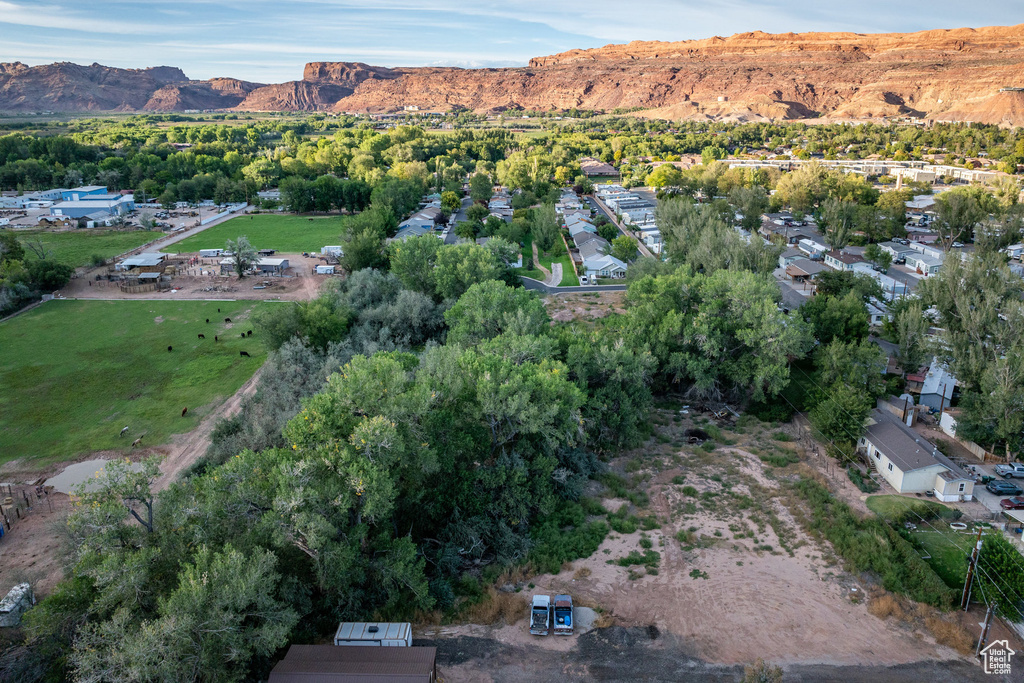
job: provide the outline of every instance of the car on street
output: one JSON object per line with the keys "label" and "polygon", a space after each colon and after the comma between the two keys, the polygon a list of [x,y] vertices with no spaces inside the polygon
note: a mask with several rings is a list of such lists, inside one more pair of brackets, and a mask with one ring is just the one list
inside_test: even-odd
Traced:
{"label": "car on street", "polygon": [[1017,486],[1009,482],[1003,481],[992,481],[986,485],[986,489],[990,493],[997,495],[1019,496],[1024,492]]}
{"label": "car on street", "polygon": [[1024,498],[1020,497],[1013,497],[1011,498],[1000,500],[1000,508],[1007,510],[1019,510],[1024,509]]}

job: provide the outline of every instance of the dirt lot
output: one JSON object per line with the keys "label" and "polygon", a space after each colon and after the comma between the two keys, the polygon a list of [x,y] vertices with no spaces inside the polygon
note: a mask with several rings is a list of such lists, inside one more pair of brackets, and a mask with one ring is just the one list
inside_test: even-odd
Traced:
{"label": "dirt lot", "polygon": [[544,302],[552,319],[561,322],[567,322],[575,320],[591,320],[605,317],[612,313],[624,313],[623,304],[626,292],[620,291],[588,292],[581,293],[552,295],[545,297]]}
{"label": "dirt lot", "polygon": [[65,298],[92,299],[136,299],[159,298],[198,299],[287,300],[307,300],[315,297],[322,286],[336,276],[312,274],[311,269],[321,261],[306,258],[299,254],[279,254],[274,257],[288,258],[292,266],[287,273],[287,277],[270,277],[250,276],[240,281],[235,275],[223,276],[212,274],[217,271],[219,259],[203,259],[173,279],[174,291],[156,292],[152,291],[135,294],[122,292],[115,283],[103,280],[96,282],[95,275],[108,272],[106,267],[89,271],[73,280],[60,292]]}
{"label": "dirt lot", "polygon": [[[828,546],[809,536],[802,527],[800,505],[783,484],[814,462],[797,464],[798,456],[807,458],[795,425],[783,441],[778,430],[755,422],[716,431],[718,423],[702,416],[657,410],[658,434],[646,447],[611,462],[611,470],[630,483],[629,498],[646,492],[650,502],[636,507],[623,497],[602,499],[603,508],[613,512],[624,506],[641,520],[653,514],[658,528],[621,533],[612,531],[594,555],[565,566],[559,574],[537,576],[521,587],[523,594],[570,592],[577,604],[595,607],[612,626],[569,638],[529,636],[524,618],[518,624],[495,627],[468,625],[438,628],[425,627],[416,633],[438,645],[444,681],[664,680],[733,681],[742,676],[742,666],[761,657],[786,668],[786,680],[851,681],[988,680],[978,665],[937,642],[922,624],[879,619],[867,611],[867,595],[877,591],[868,578],[845,573]],[[684,442],[685,429],[706,428],[724,443],[710,452]],[[620,566],[616,560],[649,549],[661,554],[653,565]],[[855,489],[844,493],[866,511]]]}

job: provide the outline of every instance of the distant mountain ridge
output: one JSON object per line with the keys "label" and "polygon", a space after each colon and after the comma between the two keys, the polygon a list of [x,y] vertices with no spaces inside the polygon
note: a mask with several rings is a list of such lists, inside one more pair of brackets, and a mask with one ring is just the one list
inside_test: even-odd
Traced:
{"label": "distant mountain ridge", "polygon": [[718,118],[746,120],[811,118],[862,119],[901,115],[1024,126],[1024,93],[1001,89],[1024,86],[1024,23],[1020,26],[935,30],[902,34],[808,33],[771,34],[756,32],[680,42],[636,42],[533,58],[527,67],[466,69],[447,67],[378,67],[356,62],[311,62],[305,66],[302,80],[266,85],[227,78],[193,81],[175,67],[128,69],[61,63],[32,67],[17,62],[0,65],[0,111],[176,111],[189,110],[387,112],[415,106],[422,110],[468,109],[479,112],[530,109],[640,109],[639,115],[677,119]]}

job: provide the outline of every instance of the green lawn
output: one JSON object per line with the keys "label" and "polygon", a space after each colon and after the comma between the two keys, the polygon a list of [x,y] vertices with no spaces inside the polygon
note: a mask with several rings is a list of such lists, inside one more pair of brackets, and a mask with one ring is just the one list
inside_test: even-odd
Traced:
{"label": "green lawn", "polygon": [[[129,232],[91,229],[84,229],[67,232],[51,232],[41,231],[19,232],[19,238],[23,243],[28,242],[41,241],[45,249],[52,252],[51,258],[75,267],[91,264],[91,257],[96,254],[108,259],[135,248],[160,237],[164,234],[157,231],[133,231]],[[35,255],[31,250],[26,249],[27,258],[34,259]]]}
{"label": "green lawn", "polygon": [[[540,263],[550,271],[552,263],[562,263],[562,279],[558,286],[578,286],[579,282],[572,265],[570,257],[567,253],[563,253],[560,257],[552,257],[550,254],[541,252],[539,256]],[[539,278],[543,280],[543,277]]]}
{"label": "green lawn", "polygon": [[226,241],[243,235],[248,237],[251,244],[259,249],[274,249],[288,253],[317,252],[324,246],[339,244],[345,219],[338,216],[314,218],[290,215],[260,215],[242,216],[226,221],[171,246],[164,250],[171,253],[188,252],[197,252],[201,249],[224,248]]}
{"label": "green lawn", "polygon": [[[911,534],[911,538],[920,545],[926,555],[930,556],[926,561],[950,588],[962,588],[966,577],[967,555],[965,548],[973,547],[974,541],[973,536],[942,530],[944,531],[918,531]],[[941,529],[942,525],[935,523],[936,527]]]}
{"label": "green lawn", "polygon": [[[259,337],[241,339],[239,333],[253,328],[248,318],[255,307],[278,304],[244,302],[154,301],[52,301],[0,325],[0,463],[20,458],[44,464],[70,459],[87,452],[106,449],[128,449],[132,440],[145,433],[144,445],[167,443],[171,435],[190,431],[221,400],[233,394],[263,363],[267,354]],[[119,438],[119,431],[128,424],[131,437]],[[231,330],[223,320],[226,316],[234,321]],[[180,416],[184,406],[189,408],[186,418]],[[239,357],[244,349],[252,358]],[[197,339],[197,333],[204,333],[207,339]]]}
{"label": "green lawn", "polygon": [[936,527],[954,520],[956,514],[955,510],[935,501],[892,495],[874,495],[867,498],[865,502],[868,508],[888,521],[897,520],[902,520],[920,524],[922,517],[932,522]]}

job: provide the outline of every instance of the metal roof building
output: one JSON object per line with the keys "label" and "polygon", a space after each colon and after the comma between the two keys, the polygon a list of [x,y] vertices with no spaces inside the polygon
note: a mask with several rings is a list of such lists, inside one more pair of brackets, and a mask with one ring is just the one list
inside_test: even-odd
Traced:
{"label": "metal roof building", "polygon": [[268,683],[383,683],[387,682],[414,683],[433,683],[437,680],[436,665],[436,647],[338,647],[327,645],[292,645],[285,656],[270,673]]}

